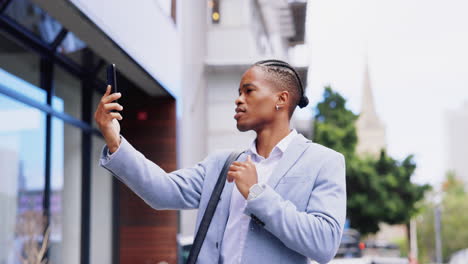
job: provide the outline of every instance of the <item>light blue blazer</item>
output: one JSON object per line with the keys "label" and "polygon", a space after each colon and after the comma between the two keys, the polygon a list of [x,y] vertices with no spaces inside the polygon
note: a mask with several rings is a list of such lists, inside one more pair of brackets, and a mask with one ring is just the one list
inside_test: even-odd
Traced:
{"label": "light blue blazer", "polygon": [[[248,202],[244,213],[251,217],[243,254],[242,263],[289,263],[293,264],[308,263],[308,258],[324,264],[334,257],[339,246],[345,221],[346,207],[345,163],[343,155],[309,140],[299,133],[290,144],[267,183],[266,188],[259,196]],[[110,156],[107,155],[107,146],[104,146],[100,160],[100,165],[107,169],[129,187],[154,209],[199,209],[196,224],[197,230],[213,189],[224,163],[231,151],[220,151],[212,154],[193,167],[167,173],[130,145],[123,136],[121,144],[117,151]],[[220,201],[198,258],[198,264],[224,263],[220,253],[223,235],[229,215],[231,193],[236,184],[226,182]],[[242,154],[238,160],[242,161],[246,160],[246,155]]]}

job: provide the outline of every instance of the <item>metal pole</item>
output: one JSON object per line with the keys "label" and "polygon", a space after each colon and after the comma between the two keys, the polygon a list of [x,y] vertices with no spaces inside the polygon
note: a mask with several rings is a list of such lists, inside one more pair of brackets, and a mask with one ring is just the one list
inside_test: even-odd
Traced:
{"label": "metal pole", "polygon": [[435,228],[435,236],[436,256],[436,263],[438,264],[442,264],[442,250],[441,231],[441,210],[440,205],[437,205],[435,208],[435,222],[434,220]]}
{"label": "metal pole", "polygon": [[412,263],[417,263],[418,254],[417,235],[417,223],[415,219],[411,219],[413,220],[410,220],[410,256]]}

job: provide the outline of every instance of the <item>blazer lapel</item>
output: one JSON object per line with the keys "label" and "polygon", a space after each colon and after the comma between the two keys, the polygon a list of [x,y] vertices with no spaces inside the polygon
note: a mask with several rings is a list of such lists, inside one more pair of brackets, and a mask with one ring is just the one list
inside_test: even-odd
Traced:
{"label": "blazer lapel", "polygon": [[295,137],[286,150],[281,159],[275,168],[274,171],[267,182],[271,187],[275,189],[281,179],[289,170],[295,163],[306,149],[307,149],[309,140],[300,134]]}
{"label": "blazer lapel", "polygon": [[[226,182],[217,207],[216,210],[220,214],[217,221],[218,221],[217,225],[215,225],[219,227],[220,232],[218,232],[218,237],[217,241],[221,242],[223,238],[229,215],[230,203],[232,195],[233,188],[235,188],[235,184],[236,183],[232,182],[231,183],[226,180]],[[243,152],[240,157],[239,156],[238,161],[244,161],[246,160],[246,156]]]}

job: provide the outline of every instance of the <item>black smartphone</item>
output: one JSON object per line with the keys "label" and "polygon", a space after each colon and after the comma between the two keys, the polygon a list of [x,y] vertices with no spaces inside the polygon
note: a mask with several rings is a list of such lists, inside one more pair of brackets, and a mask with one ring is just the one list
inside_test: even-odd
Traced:
{"label": "black smartphone", "polygon": [[[116,68],[115,64],[111,64],[107,66],[107,85],[111,85],[112,92],[110,93],[116,93],[118,92],[117,87],[116,72]],[[116,110],[111,110],[111,112],[119,112]],[[117,100],[116,100],[112,102],[117,102]]]}

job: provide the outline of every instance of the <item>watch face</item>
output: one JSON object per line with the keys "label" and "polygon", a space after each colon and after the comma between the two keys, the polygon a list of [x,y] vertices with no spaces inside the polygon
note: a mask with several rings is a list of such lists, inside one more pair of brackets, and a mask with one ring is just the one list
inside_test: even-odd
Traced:
{"label": "watch face", "polygon": [[257,184],[253,186],[251,190],[251,192],[255,197],[259,195],[263,190],[263,188],[259,185]]}

